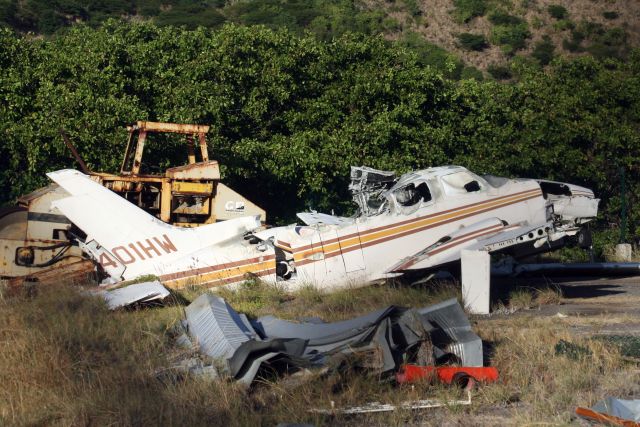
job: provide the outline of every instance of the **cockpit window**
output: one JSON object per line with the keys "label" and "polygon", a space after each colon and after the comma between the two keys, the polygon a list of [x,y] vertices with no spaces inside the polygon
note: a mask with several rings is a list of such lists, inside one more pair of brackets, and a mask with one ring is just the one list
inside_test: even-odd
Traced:
{"label": "cockpit window", "polygon": [[482,190],[482,186],[475,176],[467,172],[462,171],[443,176],[441,179],[443,186],[444,192],[449,195],[458,194],[465,194],[480,191]]}
{"label": "cockpit window", "polygon": [[401,205],[406,207],[415,205],[420,202],[426,202],[431,200],[431,194],[426,183],[422,182],[417,186],[413,183],[407,185],[398,189],[393,192],[397,202]]}

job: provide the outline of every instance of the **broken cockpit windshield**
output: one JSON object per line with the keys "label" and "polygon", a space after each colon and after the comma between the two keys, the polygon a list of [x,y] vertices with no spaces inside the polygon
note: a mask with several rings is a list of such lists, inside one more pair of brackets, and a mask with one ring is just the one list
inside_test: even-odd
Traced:
{"label": "broken cockpit windshield", "polygon": [[365,216],[373,216],[382,213],[385,209],[388,201],[381,195],[394,185],[397,179],[393,172],[377,170],[367,167],[357,167],[351,166],[351,182],[348,189],[352,192],[354,202],[359,206],[359,214]]}

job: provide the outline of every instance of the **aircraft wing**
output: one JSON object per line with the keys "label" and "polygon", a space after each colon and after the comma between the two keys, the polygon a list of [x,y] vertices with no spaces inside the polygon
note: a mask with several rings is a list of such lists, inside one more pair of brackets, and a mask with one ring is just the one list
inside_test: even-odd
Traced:
{"label": "aircraft wing", "polygon": [[497,218],[491,218],[460,229],[454,233],[443,237],[435,243],[415,254],[402,260],[389,269],[388,273],[397,273],[402,271],[428,269],[459,260],[463,249],[472,250],[484,250],[492,252],[529,241],[538,240],[543,243],[549,238],[548,232],[551,228],[550,224],[532,226],[528,224],[515,224],[509,225]]}

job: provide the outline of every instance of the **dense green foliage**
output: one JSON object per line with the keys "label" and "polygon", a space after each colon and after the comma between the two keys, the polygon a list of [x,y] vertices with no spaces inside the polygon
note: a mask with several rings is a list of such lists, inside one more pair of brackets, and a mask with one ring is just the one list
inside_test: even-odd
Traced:
{"label": "dense green foliage", "polygon": [[[418,33],[404,30],[403,25],[383,9],[374,7],[370,9],[357,0],[244,0],[229,2],[222,0],[167,0],[161,2],[157,0],[89,0],[83,4],[75,0],[58,0],[54,2],[46,2],[42,0],[0,0],[0,27],[4,25],[23,32],[30,31],[50,36],[65,31],[68,26],[83,23],[96,28],[109,17],[127,20],[147,20],[159,26],[179,26],[193,30],[199,27],[217,29],[227,22],[245,25],[263,25],[272,29],[284,28],[299,36],[310,33],[320,40],[329,41],[348,32],[369,35],[402,33],[401,44],[416,51],[423,65],[428,65],[442,72],[448,77],[458,79],[464,75],[482,79],[482,73],[474,68],[465,67],[462,60],[441,47],[427,41]],[[417,0],[403,0],[392,3],[393,11],[406,11],[413,19],[423,14]],[[455,68],[448,67],[448,63],[455,63]]]}
{"label": "dense green foliage", "polygon": [[[326,211],[345,212],[349,165],[364,165],[401,172],[440,164],[461,164],[477,172],[564,180],[593,188],[604,201],[604,222],[616,222],[619,209],[619,167],[626,168],[630,224],[638,224],[640,136],[640,53],[633,54],[627,62],[597,61],[589,57],[553,62],[548,71],[522,66],[514,71],[517,78],[513,84],[448,80],[431,67],[423,65],[415,53],[398,48],[379,37],[345,35],[329,43],[310,36],[298,37],[285,30],[227,25],[216,31],[201,28],[195,31],[150,25],[110,22],[99,30],[78,26],[51,40],[31,40],[0,29],[0,163],[0,193],[3,203],[47,182],[44,171],[75,166],[56,130],[65,128],[92,170],[116,171],[125,145],[124,123],[140,119],[212,124],[209,139],[213,155],[223,166],[224,180],[268,210],[272,218],[286,218],[307,206]],[[185,151],[156,148],[158,162],[184,164]]]}

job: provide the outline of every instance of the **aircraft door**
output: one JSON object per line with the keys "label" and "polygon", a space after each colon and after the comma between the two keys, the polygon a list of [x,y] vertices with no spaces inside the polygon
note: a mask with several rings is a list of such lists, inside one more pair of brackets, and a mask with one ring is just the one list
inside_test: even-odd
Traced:
{"label": "aircraft door", "polygon": [[325,230],[320,234],[321,236],[325,260],[325,264],[328,276],[345,273],[345,266],[340,245],[338,239],[338,233],[334,230]]}
{"label": "aircraft door", "polygon": [[356,234],[350,237],[344,236],[339,242],[346,273],[364,270],[365,268],[365,264],[359,231],[356,224]]}

